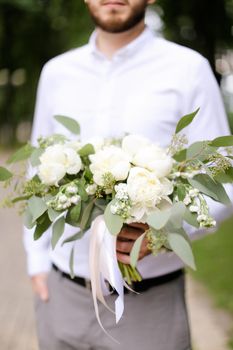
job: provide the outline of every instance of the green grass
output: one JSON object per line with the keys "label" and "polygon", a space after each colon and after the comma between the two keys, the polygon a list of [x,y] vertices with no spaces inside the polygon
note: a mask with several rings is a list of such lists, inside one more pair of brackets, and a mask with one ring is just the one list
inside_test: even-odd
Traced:
{"label": "green grass", "polygon": [[[197,271],[192,273],[194,277],[200,280],[208,289],[212,295],[217,306],[222,308],[233,314],[233,217],[223,223],[215,234],[208,235],[201,239],[193,242],[193,246],[197,267]],[[233,334],[229,344],[233,350]]]}

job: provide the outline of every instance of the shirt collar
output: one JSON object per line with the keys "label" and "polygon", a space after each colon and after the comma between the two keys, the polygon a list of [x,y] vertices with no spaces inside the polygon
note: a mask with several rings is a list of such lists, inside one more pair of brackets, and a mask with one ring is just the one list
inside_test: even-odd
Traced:
{"label": "shirt collar", "polygon": [[[142,33],[135,39],[120,49],[114,54],[113,59],[116,57],[124,57],[122,58],[128,57],[135,54],[141,50],[142,46],[143,46],[152,40],[155,36],[153,32],[146,26]],[[101,52],[99,50],[96,45],[96,40],[97,34],[95,30],[91,35],[89,40],[89,44],[90,52],[94,55],[99,57],[106,60],[106,56]]]}

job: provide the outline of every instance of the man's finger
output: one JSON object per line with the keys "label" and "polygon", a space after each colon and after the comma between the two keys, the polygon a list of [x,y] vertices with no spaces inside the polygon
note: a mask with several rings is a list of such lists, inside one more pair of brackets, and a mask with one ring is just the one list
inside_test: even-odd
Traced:
{"label": "man's finger", "polygon": [[123,241],[117,241],[116,246],[116,250],[119,252],[126,253],[130,253],[132,249],[134,242],[134,241],[125,242]]}

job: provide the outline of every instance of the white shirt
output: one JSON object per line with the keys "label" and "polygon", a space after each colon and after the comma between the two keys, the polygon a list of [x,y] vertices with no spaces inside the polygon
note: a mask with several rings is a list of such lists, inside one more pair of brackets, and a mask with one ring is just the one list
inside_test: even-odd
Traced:
{"label": "white shirt", "polygon": [[[201,109],[195,121],[186,130],[190,143],[198,140],[212,139],[220,135],[229,134],[227,121],[218,87],[208,62],[198,53],[155,36],[147,27],[142,34],[129,44],[121,49],[109,60],[95,47],[95,32],[87,45],[73,50],[54,58],[47,63],[43,69],[39,84],[32,136],[33,144],[40,135],[49,135],[53,133],[66,133],[65,129],[54,120],[53,115],[64,115],[77,119],[81,126],[82,141],[99,136],[121,136],[126,132],[143,135],[165,147],[169,143],[177,122],[183,115],[190,113],[200,107]],[[46,232],[39,241],[33,241],[33,230],[24,230],[24,242],[28,257],[28,273],[32,275],[50,269],[51,260],[62,270],[69,273],[69,256],[74,243],[69,243],[61,246],[61,242],[67,237],[77,232],[76,228],[67,225],[63,236],[53,252],[50,248],[50,232]],[[150,255],[141,260],[138,264],[139,270],[144,278],[161,275],[175,270],[183,266],[181,260],[172,253],[166,253],[155,257]],[[89,232],[81,239],[75,243],[75,253],[74,270],[76,275],[88,278],[89,274],[88,264]]]}

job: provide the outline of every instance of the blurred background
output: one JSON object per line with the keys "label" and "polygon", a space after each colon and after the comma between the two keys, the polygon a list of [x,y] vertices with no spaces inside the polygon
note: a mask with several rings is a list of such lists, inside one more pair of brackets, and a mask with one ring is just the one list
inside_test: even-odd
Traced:
{"label": "blurred background", "polygon": [[[28,140],[30,133],[38,79],[43,64],[52,57],[73,48],[86,43],[93,28],[83,1],[79,0],[0,0],[0,159],[2,163],[11,149]],[[158,0],[155,6],[151,7],[147,14],[147,23],[157,34],[178,43],[192,48],[203,54],[209,61],[221,88],[231,128],[233,131],[233,0],[174,0]],[[189,274],[188,291],[188,300],[192,313],[194,341],[194,350],[216,350],[233,349],[233,231],[233,219],[228,219],[220,228],[218,232],[195,242],[194,247],[198,268],[196,273]],[[30,289],[25,271],[25,263],[20,238],[16,236],[21,230],[21,222],[13,210],[7,212],[0,208],[1,231],[0,242],[0,277],[3,282],[0,286],[1,305],[0,310],[0,323],[5,327],[0,327],[1,349],[6,350],[32,350],[36,348]]]}

